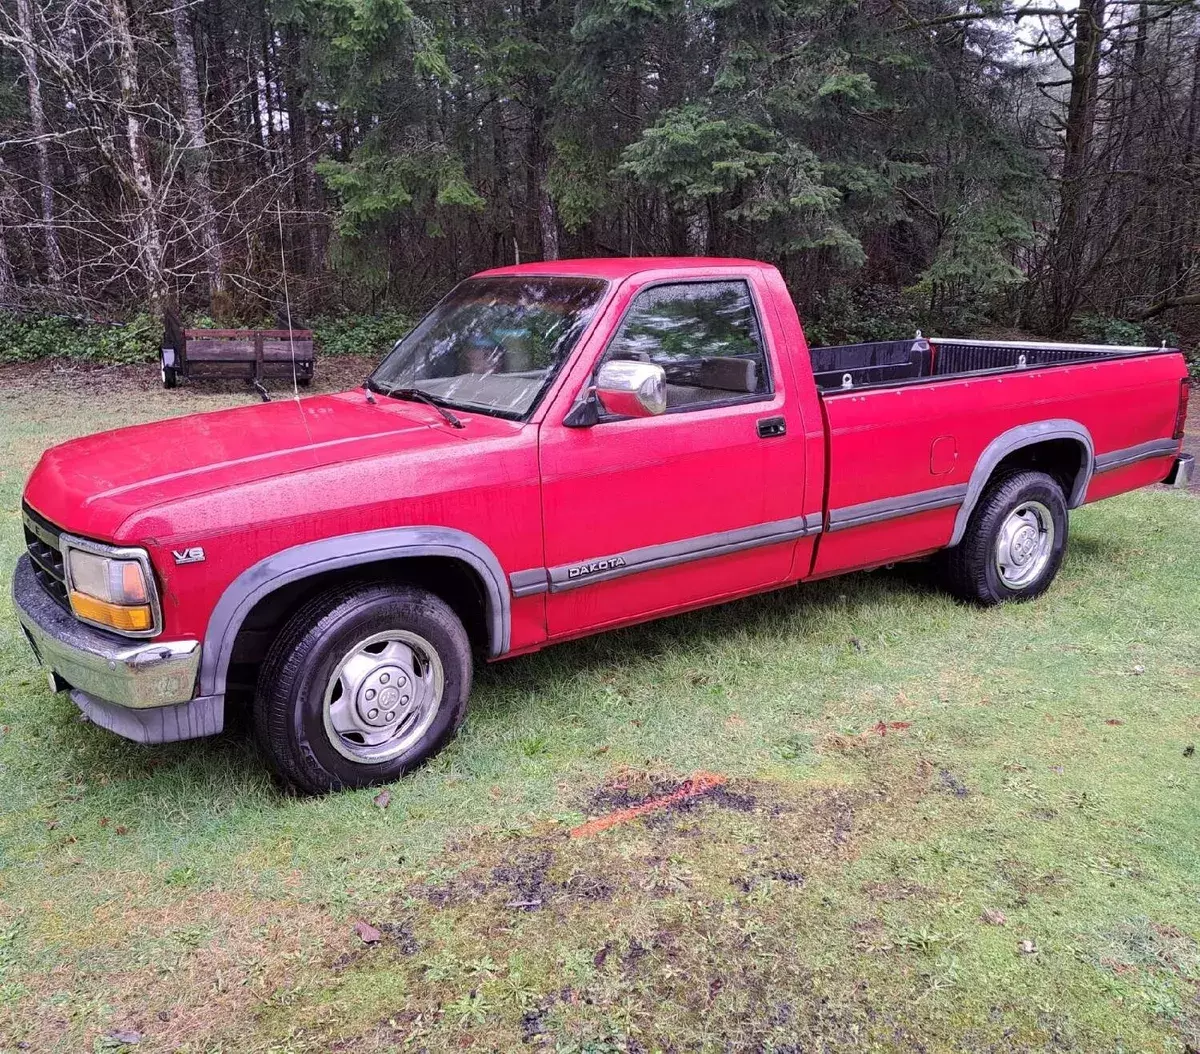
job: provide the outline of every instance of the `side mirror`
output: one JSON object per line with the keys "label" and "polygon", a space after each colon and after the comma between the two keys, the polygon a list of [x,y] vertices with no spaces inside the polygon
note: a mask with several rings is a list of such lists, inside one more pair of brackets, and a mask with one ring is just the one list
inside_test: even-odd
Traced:
{"label": "side mirror", "polygon": [[616,416],[645,417],[660,415],[666,410],[666,378],[664,370],[659,366],[647,362],[618,360],[605,362],[596,373],[595,392],[605,411]]}

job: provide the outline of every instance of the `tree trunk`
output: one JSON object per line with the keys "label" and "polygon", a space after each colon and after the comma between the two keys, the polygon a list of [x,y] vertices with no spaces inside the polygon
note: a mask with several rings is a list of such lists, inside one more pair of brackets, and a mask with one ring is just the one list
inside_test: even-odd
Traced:
{"label": "tree trunk", "polygon": [[26,75],[31,132],[35,142],[41,203],[41,225],[47,273],[51,286],[61,286],[65,270],[55,222],[55,206],[44,107],[42,98],[39,65],[36,51],[32,9],[29,0],[16,0],[16,5],[21,43],[19,47]]}
{"label": "tree trunk", "polygon": [[306,268],[310,274],[319,274],[323,268],[325,250],[321,224],[317,214],[319,191],[315,171],[310,112],[309,90],[303,36],[293,27],[287,30],[285,38],[286,51],[281,60],[292,157],[294,168],[291,174],[293,198],[296,213],[301,216],[306,234],[307,250]]}
{"label": "tree trunk", "polygon": [[557,209],[549,188],[549,160],[548,153],[543,142],[536,172],[539,221],[541,237],[542,259],[546,261],[559,260],[560,250]]}
{"label": "tree trunk", "polygon": [[125,119],[126,135],[132,181],[138,196],[135,232],[138,253],[151,310],[161,315],[166,308],[167,286],[158,200],[152,174],[149,167],[144,125],[138,109],[137,57],[131,31],[126,0],[110,0],[112,27],[116,44],[116,67]]}
{"label": "tree trunk", "polygon": [[1078,303],[1080,294],[1078,278],[1081,272],[1086,239],[1085,203],[1087,196],[1087,171],[1093,140],[1106,0],[1081,0],[1075,16],[1075,40],[1071,74],[1071,89],[1064,129],[1064,150],[1061,175],[1059,220],[1051,256],[1050,295],[1048,322],[1051,334],[1058,334],[1066,329]]}
{"label": "tree trunk", "polygon": [[183,119],[187,139],[188,167],[200,216],[199,237],[208,267],[208,283],[210,298],[223,296],[225,289],[224,263],[210,174],[210,161],[204,116],[201,102],[195,48],[187,10],[182,0],[177,0],[172,12],[178,72],[184,112]]}
{"label": "tree trunk", "polygon": [[1192,71],[1182,171],[1182,180],[1189,189],[1189,196],[1178,204],[1184,216],[1182,243],[1177,250],[1175,266],[1172,270],[1171,279],[1173,283],[1184,269],[1184,255],[1193,251],[1200,237],[1200,219],[1197,215],[1197,201],[1196,190],[1200,177],[1200,35],[1197,35],[1192,58]]}
{"label": "tree trunk", "polygon": [[546,140],[546,116],[544,107],[539,100],[530,110],[526,155],[527,175],[527,207],[535,211],[537,232],[543,260],[557,260],[559,256],[559,238],[557,209],[549,190],[549,152]]}

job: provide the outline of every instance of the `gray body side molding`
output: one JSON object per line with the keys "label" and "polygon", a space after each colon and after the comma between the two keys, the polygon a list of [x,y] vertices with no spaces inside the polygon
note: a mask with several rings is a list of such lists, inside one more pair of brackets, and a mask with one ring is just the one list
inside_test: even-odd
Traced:
{"label": "gray body side molding", "polygon": [[1022,448],[1051,440],[1072,440],[1085,450],[1081,469],[1067,498],[1067,508],[1075,508],[1083,503],[1095,466],[1094,444],[1087,428],[1078,422],[1066,418],[1025,424],[1006,431],[985,448],[972,472],[963,501],[956,518],[950,546],[957,545],[964,536],[969,518],[988,481],[996,467],[1005,457]]}
{"label": "gray body side molding", "polygon": [[479,539],[462,531],[436,526],[408,526],[345,535],[299,545],[274,554],[247,569],[227,587],[215,606],[206,631],[200,673],[200,694],[223,695],[234,642],[244,619],[258,601],[283,586],[319,573],[404,557],[446,557],[462,561],[474,570],[484,586],[487,604],[488,650],[492,658],[509,650],[510,606],[507,577],[493,552]]}
{"label": "gray body side molding", "polygon": [[959,484],[844,507],[830,511],[828,531],[832,532],[875,523],[928,511],[951,507],[960,503],[967,492],[967,485]]}
{"label": "gray body side molding", "polygon": [[821,515],[814,513],[797,517],[650,546],[618,553],[608,554],[572,564],[565,564],[547,569],[550,593],[558,593],[633,574],[794,540],[821,531]]}
{"label": "gray body side molding", "polygon": [[549,588],[549,582],[547,570],[543,567],[514,572],[509,576],[513,596],[519,598],[546,593]]}
{"label": "gray body side molding", "polygon": [[1099,473],[1160,457],[1173,456],[1178,453],[1180,441],[1171,438],[1150,441],[1096,456],[1095,461],[1095,471]]}

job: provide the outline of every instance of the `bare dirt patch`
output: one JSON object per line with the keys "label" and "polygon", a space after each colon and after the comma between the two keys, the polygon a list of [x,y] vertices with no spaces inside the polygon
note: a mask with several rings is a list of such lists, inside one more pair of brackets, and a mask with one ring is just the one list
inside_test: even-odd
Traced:
{"label": "bare dirt patch", "polygon": [[[507,838],[484,834],[449,849],[437,871],[404,887],[366,918],[383,933],[395,925],[418,950],[408,954],[386,937],[338,962],[339,984],[358,989],[376,976],[401,974],[406,995],[403,1011],[339,1034],[347,1049],[375,1051],[399,1045],[468,1046],[486,1019],[489,1046],[499,1049],[663,1050],[668,1037],[708,1035],[720,1048],[752,1051],[808,1049],[835,1036],[846,1045],[882,1025],[888,1037],[907,1036],[851,973],[831,982],[801,965],[795,949],[823,926],[823,941],[845,940],[849,957],[858,936],[847,926],[831,926],[828,906],[813,889],[856,857],[863,835],[879,821],[875,814],[930,791],[930,780],[903,776],[889,787],[788,789],[765,781],[732,780],[687,798],[672,798],[691,778],[669,773],[624,770],[578,798],[586,813],[601,816],[666,799],[667,804],[581,840],[561,826]],[[314,1046],[329,1036],[315,1021],[298,1023],[297,1037]]]}

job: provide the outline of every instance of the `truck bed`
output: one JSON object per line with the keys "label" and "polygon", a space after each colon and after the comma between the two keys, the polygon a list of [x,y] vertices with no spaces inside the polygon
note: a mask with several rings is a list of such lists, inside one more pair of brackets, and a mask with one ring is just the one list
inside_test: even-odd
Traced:
{"label": "truck bed", "polygon": [[1042,367],[1095,362],[1173,352],[1166,347],[1097,345],[1064,343],[992,341],[951,338],[922,338],[809,348],[818,391],[823,395],[843,391],[896,386],[950,378],[984,375]]}

